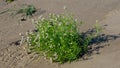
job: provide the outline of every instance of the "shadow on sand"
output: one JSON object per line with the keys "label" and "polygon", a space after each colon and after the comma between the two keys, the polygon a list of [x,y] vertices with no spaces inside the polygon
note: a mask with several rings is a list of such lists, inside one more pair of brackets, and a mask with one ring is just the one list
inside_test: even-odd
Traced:
{"label": "shadow on sand", "polygon": [[[100,54],[99,50],[102,48],[106,47],[104,46],[109,46],[109,44],[110,46],[109,41],[113,41],[119,38],[120,38],[120,34],[113,35],[99,34],[99,35],[91,39],[91,40],[88,47],[88,51],[86,53],[87,56],[91,56],[95,51],[95,54]],[[82,32],[83,40],[85,36],[86,38],[86,35],[91,35],[89,34],[95,33],[95,29],[89,29],[89,30],[83,33]],[[90,58],[84,58],[84,55],[83,58],[84,60],[88,60]]]}

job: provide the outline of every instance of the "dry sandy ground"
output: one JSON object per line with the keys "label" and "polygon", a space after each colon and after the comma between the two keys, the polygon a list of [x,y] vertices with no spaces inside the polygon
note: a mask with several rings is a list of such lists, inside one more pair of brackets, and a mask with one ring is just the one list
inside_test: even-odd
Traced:
{"label": "dry sandy ground", "polygon": [[[120,23],[120,0],[68,0],[70,1],[66,0],[16,0],[16,1],[9,4],[7,4],[1,0],[0,1],[0,68],[120,68],[120,29],[119,31]],[[92,56],[88,57],[90,59],[70,63],[66,63],[62,65],[58,65],[54,63],[51,63],[43,59],[37,58],[39,57],[35,54],[30,54],[28,55],[25,48],[27,46],[25,45],[17,46],[13,44],[11,46],[10,43],[20,39],[19,33],[25,34],[26,31],[31,30],[34,28],[32,23],[31,20],[32,18],[28,18],[27,21],[20,21],[21,17],[20,15],[14,15],[15,11],[19,9],[22,5],[27,4],[27,5],[31,4],[35,5],[36,8],[40,10],[38,12],[33,18],[36,19],[41,15],[46,16],[50,13],[55,13],[59,14],[64,12],[66,11],[62,8],[65,6],[67,7],[67,11],[72,12],[75,16],[77,19],[85,21],[87,23],[83,26],[83,28],[81,29],[86,30],[96,23],[95,22],[97,19],[103,27],[104,25],[104,32],[107,36],[108,34],[108,42],[106,42],[99,45],[108,45],[109,43],[109,46],[105,46],[105,47],[100,49],[100,54],[93,54]]]}

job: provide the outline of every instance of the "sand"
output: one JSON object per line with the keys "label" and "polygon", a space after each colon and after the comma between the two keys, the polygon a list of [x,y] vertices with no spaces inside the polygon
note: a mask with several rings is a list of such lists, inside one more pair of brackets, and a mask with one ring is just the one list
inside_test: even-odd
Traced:
{"label": "sand", "polygon": [[[0,68],[120,68],[120,37],[119,39],[120,33],[120,29],[119,31],[120,23],[120,0],[68,0],[70,1],[64,0],[17,0],[11,3],[7,4],[2,0],[0,0]],[[49,13],[54,13],[59,14],[67,12],[65,11],[73,13],[76,19],[81,20],[87,22],[81,28],[81,30],[85,31],[92,27],[95,23],[96,20],[98,20],[100,24],[101,25],[105,28],[103,32],[104,34],[109,35],[110,39],[106,42],[99,44],[104,46],[106,47],[100,49],[100,54],[97,54],[95,53],[90,56],[88,60],[83,60],[75,62],[70,63],[66,63],[62,65],[59,65],[55,63],[51,63],[47,61],[42,58],[38,58],[38,55],[34,54],[27,54],[26,49],[26,45],[15,45],[10,43],[17,41],[21,39],[21,35],[20,37],[19,33],[25,34],[25,32],[29,30],[33,30],[34,28],[33,23],[32,25],[31,19],[35,19],[37,20],[40,15],[47,16],[48,16]],[[36,8],[40,10],[31,18],[27,18],[27,20],[25,21],[20,21],[21,17],[22,19],[21,15],[15,15],[16,10],[18,10],[21,6],[25,5],[24,4],[30,5],[29,4],[35,5]],[[66,9],[68,10],[64,10],[64,7],[68,8]],[[108,45],[110,46],[106,46],[104,45]]]}

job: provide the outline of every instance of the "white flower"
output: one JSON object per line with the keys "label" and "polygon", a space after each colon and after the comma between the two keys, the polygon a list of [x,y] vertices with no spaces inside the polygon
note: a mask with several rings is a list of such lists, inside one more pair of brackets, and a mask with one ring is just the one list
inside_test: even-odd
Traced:
{"label": "white flower", "polygon": [[42,19],[41,17],[41,21],[42,21],[46,18],[43,17]]}
{"label": "white flower", "polygon": [[56,17],[55,20],[56,21],[59,19]]}
{"label": "white flower", "polygon": [[45,58],[47,56],[45,52],[43,54]]}
{"label": "white flower", "polygon": [[57,15],[58,19],[60,16],[61,15]]}
{"label": "white flower", "polygon": [[98,23],[98,20],[96,20],[96,23]]}
{"label": "white flower", "polygon": [[62,8],[65,10],[68,8],[65,6]]}
{"label": "white flower", "polygon": [[54,56],[57,56],[57,53],[55,51]]}
{"label": "white flower", "polygon": [[49,17],[50,16],[53,14],[49,13]]}
{"label": "white flower", "polygon": [[46,33],[46,38],[48,38],[48,33]]}
{"label": "white flower", "polygon": [[53,60],[51,56],[50,61],[52,64],[53,62]]}
{"label": "white flower", "polygon": [[23,33],[19,33],[20,37],[22,34]]}
{"label": "white flower", "polygon": [[53,48],[54,45],[50,45],[50,48]]}
{"label": "white flower", "polygon": [[74,43],[69,43],[72,44]]}
{"label": "white flower", "polygon": [[38,24],[38,21],[34,21],[35,24]]}
{"label": "white flower", "polygon": [[33,19],[31,19],[32,23],[34,23],[36,21]]}
{"label": "white flower", "polygon": [[60,22],[59,21],[58,26],[61,26],[63,24]]}
{"label": "white flower", "polygon": [[42,19],[43,15],[41,15],[37,18],[39,19]]}
{"label": "white flower", "polygon": [[68,34],[64,33],[64,37],[65,36]]}
{"label": "white flower", "polygon": [[76,22],[79,20],[75,19]]}

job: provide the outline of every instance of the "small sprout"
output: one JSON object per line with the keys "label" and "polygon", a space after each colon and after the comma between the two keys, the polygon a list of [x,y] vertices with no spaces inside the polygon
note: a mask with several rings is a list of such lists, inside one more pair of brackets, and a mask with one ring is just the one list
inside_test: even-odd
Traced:
{"label": "small sprout", "polygon": [[29,6],[25,6],[25,7],[20,9],[17,13],[17,14],[22,13],[23,13],[27,16],[31,16],[36,12],[36,8],[32,5],[27,5]]}
{"label": "small sprout", "polygon": [[16,0],[6,0],[6,2],[10,3]]}
{"label": "small sprout", "polygon": [[36,11],[35,7],[32,5],[28,5],[26,9],[25,8],[26,12],[27,17],[28,16],[32,16]]}

